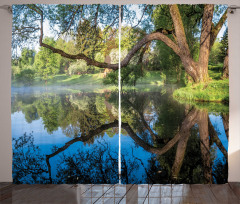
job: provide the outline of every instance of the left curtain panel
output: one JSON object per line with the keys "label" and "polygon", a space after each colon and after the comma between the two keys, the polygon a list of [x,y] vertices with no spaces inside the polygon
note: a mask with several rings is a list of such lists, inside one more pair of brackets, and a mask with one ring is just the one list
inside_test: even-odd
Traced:
{"label": "left curtain panel", "polygon": [[27,4],[27,5],[13,5],[12,50],[12,86],[11,105],[13,160],[13,182],[21,184],[70,183],[109,183],[113,184],[119,182],[118,171],[118,90],[117,86],[118,82],[118,42],[119,8],[115,5],[59,5]]}

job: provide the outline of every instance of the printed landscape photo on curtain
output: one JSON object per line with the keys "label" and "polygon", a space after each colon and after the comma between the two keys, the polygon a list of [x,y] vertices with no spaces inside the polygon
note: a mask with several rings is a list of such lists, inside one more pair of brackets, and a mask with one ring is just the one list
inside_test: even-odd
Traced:
{"label": "printed landscape photo on curtain", "polygon": [[[11,105],[13,160],[13,182],[18,184],[63,184],[113,184],[117,183],[128,184],[153,184],[190,183],[188,184],[214,183],[219,184],[227,182],[228,174],[229,104],[228,32],[227,19],[227,6],[206,4],[192,5],[156,5],[136,4],[126,5],[94,4],[90,5],[66,4],[27,4],[13,6],[12,44],[12,82]],[[119,95],[122,103],[119,116]],[[119,134],[119,119],[121,119],[121,134]],[[119,59],[121,68],[121,76],[119,79]]]}

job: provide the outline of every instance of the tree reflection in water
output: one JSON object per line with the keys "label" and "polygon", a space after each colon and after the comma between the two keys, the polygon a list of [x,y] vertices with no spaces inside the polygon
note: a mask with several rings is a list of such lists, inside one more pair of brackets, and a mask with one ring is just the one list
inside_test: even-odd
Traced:
{"label": "tree reflection in water", "polygon": [[[122,183],[227,183],[227,150],[219,137],[218,129],[212,123],[209,112],[222,116],[223,129],[228,139],[228,113],[224,111],[215,111],[208,108],[191,105],[183,105],[175,101],[165,91],[161,92],[127,92],[122,95],[122,136],[131,138],[130,143],[122,143]],[[15,183],[118,183],[118,154],[117,149],[112,148],[110,144],[104,140],[104,134],[113,137],[117,132],[118,125],[117,116],[117,94],[107,92],[103,94],[81,94],[46,95],[38,97],[31,97],[27,103],[16,97],[12,106],[12,111],[21,110],[25,115],[26,121],[30,123],[34,120],[43,119],[43,124],[49,135],[60,127],[64,134],[72,139],[59,147],[53,148],[52,154],[40,153],[40,147],[34,144],[33,135],[25,135],[13,140],[13,175]],[[57,175],[52,177],[51,161],[56,159],[57,154],[60,159],[55,170]],[[77,142],[84,144],[84,148],[76,148],[70,153],[64,152]],[[219,157],[218,150],[222,153],[223,157]],[[85,148],[87,144],[91,148]],[[139,174],[140,168],[143,173]]]}

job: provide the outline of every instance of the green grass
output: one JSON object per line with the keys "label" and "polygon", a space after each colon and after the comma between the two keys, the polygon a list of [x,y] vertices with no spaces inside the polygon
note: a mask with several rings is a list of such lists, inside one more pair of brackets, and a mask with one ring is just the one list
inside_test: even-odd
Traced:
{"label": "green grass", "polygon": [[201,83],[190,86],[185,87],[175,90],[173,94],[173,97],[179,101],[192,102],[192,101],[205,102],[221,102],[228,103],[229,101],[229,80],[227,79],[222,80],[221,77],[222,76],[221,67],[223,65],[209,65],[209,69],[208,74],[209,72],[210,81],[206,84]]}
{"label": "green grass", "polygon": [[[97,74],[76,75],[69,76],[69,75],[64,74],[60,74],[56,75],[51,79],[48,80],[47,84],[48,86],[53,85],[63,86],[76,85],[103,85],[102,80],[102,75],[101,73],[97,73]],[[41,77],[36,77],[32,85],[33,86],[40,86],[45,85],[45,81],[43,81],[39,78]],[[15,86],[22,86],[24,85],[13,80],[12,85]]]}
{"label": "green grass", "polygon": [[223,102],[228,103],[229,99],[229,81],[230,80],[227,79],[223,80],[212,80],[207,83],[209,84],[198,84],[191,86],[189,86],[175,90],[173,94],[173,97],[178,100],[192,101],[207,102]]}

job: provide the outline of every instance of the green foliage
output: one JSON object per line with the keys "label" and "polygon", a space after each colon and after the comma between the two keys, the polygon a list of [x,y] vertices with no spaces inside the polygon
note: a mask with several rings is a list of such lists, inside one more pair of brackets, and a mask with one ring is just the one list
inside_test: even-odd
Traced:
{"label": "green foliage", "polygon": [[99,52],[101,50],[102,40],[101,41],[102,34],[101,29],[98,27],[93,26],[89,20],[84,19],[83,21],[79,21],[77,37],[76,39],[77,43],[77,47],[80,53],[82,53],[86,55],[86,56],[93,57],[95,54],[95,52]]}
{"label": "green foliage", "polygon": [[[137,81],[144,76],[144,73],[142,69],[142,65],[129,65],[126,67],[121,68],[121,86],[125,86],[123,85],[130,86],[136,86]],[[112,71],[109,73],[107,75],[103,80],[103,83],[107,85],[108,84],[112,84],[117,85],[118,83],[118,70],[116,71]]]}
{"label": "green foliage", "polygon": [[104,62],[105,58],[103,54],[104,53],[99,52],[97,54],[96,52],[95,59],[96,61],[100,62]]}
{"label": "green foliage", "polygon": [[30,123],[35,120],[39,119],[39,115],[37,113],[37,109],[36,104],[31,104],[27,105],[22,108],[22,112],[25,114],[25,118],[28,123]]}
{"label": "green foliage", "polygon": [[137,82],[140,78],[144,76],[144,73],[142,67],[144,65],[140,64],[138,65],[128,65],[128,66],[121,69],[121,80],[122,86],[124,85],[135,86]]}
{"label": "green foliage", "polygon": [[181,65],[181,61],[178,55],[174,54],[176,53],[164,43],[162,41],[158,41],[156,44],[156,48],[157,48],[156,54],[157,62],[153,68],[155,70],[170,70],[168,69],[174,70]]}
{"label": "green foliage", "polygon": [[229,113],[229,104],[227,103],[211,102],[210,103],[208,102],[191,101],[187,101],[187,103],[185,99],[177,99],[178,102],[185,105],[190,105],[196,107],[198,109],[202,110],[206,110],[210,113],[216,113],[214,114],[225,113]]}
{"label": "green foliage", "polygon": [[111,73],[110,71],[104,79],[103,77],[103,84],[108,85],[112,85],[110,84],[117,85],[118,83],[118,71],[111,71]]}
{"label": "green foliage", "polygon": [[[77,49],[73,40],[66,41],[61,38],[60,38],[56,41],[55,46],[55,47],[63,50],[67,53],[73,54],[77,54],[78,53]],[[73,60],[66,58],[62,57],[59,55],[57,55],[57,59],[56,63],[58,67],[59,71],[59,73],[66,73],[70,65],[70,63],[75,62],[75,60]]]}
{"label": "green foliage", "polygon": [[[54,77],[53,76],[59,72],[59,67],[56,62],[60,56],[57,54],[55,54],[50,50],[46,48],[42,47],[40,47],[40,51],[37,54],[35,60],[35,65],[34,63],[35,69],[36,69],[38,74],[41,78],[43,80],[46,82],[50,79]],[[51,38],[46,37],[44,40],[45,43],[50,45],[53,46],[55,45],[55,41]]]}
{"label": "green foliage", "polygon": [[35,55],[35,51],[27,48],[23,48],[21,51],[21,56],[18,60],[18,63],[20,68],[24,68],[24,67],[29,65],[32,66],[34,62]]}
{"label": "green foliage", "polygon": [[123,50],[127,50],[127,51],[131,50],[136,43],[137,42],[145,35],[145,31],[142,29],[138,27],[134,28],[126,26],[123,26],[121,29],[121,49]]}
{"label": "green foliage", "polygon": [[32,85],[35,77],[35,72],[31,69],[25,69],[21,70],[17,75],[16,73],[16,80],[21,83],[22,83],[26,86]]}
{"label": "green foliage", "polygon": [[60,122],[59,118],[61,115],[62,108],[61,105],[59,98],[59,96],[45,95],[44,95],[37,101],[36,106],[39,116],[41,116],[43,121],[44,127],[50,135],[52,132],[57,130],[59,126],[59,122]]}
{"label": "green foliage", "polygon": [[211,52],[210,50],[209,60],[209,64],[211,65],[215,65],[219,63],[224,62],[219,60],[220,59],[219,56],[221,52],[221,45],[219,41],[217,39],[212,47]]}
{"label": "green foliage", "polygon": [[[21,56],[17,58],[13,58],[12,61],[12,79],[16,79],[19,82],[23,82],[24,85],[31,85],[34,79],[34,76],[33,65],[35,57],[35,53],[36,54],[34,50],[24,47],[21,51]],[[27,74],[26,75],[26,76],[23,75]],[[29,83],[28,81],[29,79]]]}
{"label": "green foliage", "polygon": [[220,52],[218,57],[220,61],[221,62],[222,62],[223,64],[225,56],[227,55],[228,45],[228,29],[226,29],[220,42],[220,48],[219,46]]}
{"label": "green foliage", "polygon": [[138,84],[144,84],[159,85],[163,85],[164,83],[165,77],[165,76],[163,73],[162,75],[164,78],[161,78],[161,73],[160,71],[147,71],[144,76],[144,78],[143,76],[140,80],[139,78]]}
{"label": "green foliage", "polygon": [[219,80],[221,79],[222,75],[222,70],[223,64],[219,64],[214,66],[209,65],[209,69],[208,71],[210,78],[210,79]]}
{"label": "green foliage", "polygon": [[[118,63],[119,61],[119,49],[115,48],[116,49],[112,49],[110,53],[109,54],[109,55],[111,59],[111,63],[114,64]],[[126,56],[128,53],[129,52],[125,49],[126,50],[121,50],[121,60],[123,60]]]}

